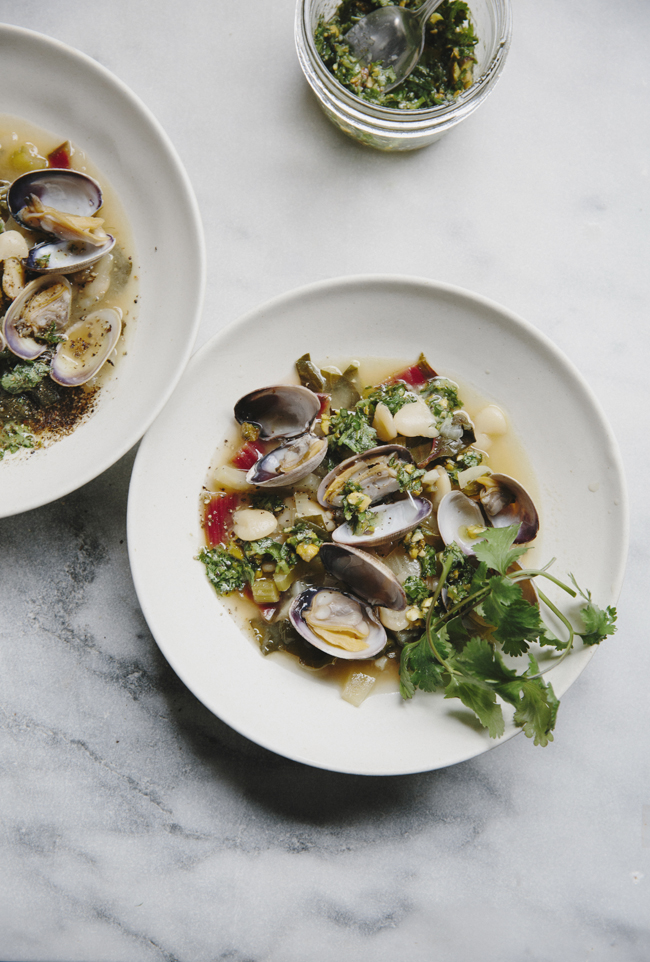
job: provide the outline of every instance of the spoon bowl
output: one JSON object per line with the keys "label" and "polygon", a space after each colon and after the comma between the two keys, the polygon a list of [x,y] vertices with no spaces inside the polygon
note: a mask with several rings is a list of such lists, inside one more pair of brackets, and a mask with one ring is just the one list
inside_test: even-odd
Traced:
{"label": "spoon bowl", "polygon": [[390,91],[410,75],[420,59],[425,44],[425,30],[428,19],[443,0],[425,0],[416,11],[396,6],[381,7],[360,20],[343,38],[354,57],[364,64],[379,64],[383,70],[391,70],[393,75],[389,82],[382,87],[383,92]]}

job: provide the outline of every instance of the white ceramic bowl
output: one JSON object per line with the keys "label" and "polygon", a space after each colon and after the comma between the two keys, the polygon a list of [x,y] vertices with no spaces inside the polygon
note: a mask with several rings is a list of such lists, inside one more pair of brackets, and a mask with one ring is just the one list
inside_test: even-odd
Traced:
{"label": "white ceramic bowl", "polygon": [[[396,692],[372,695],[357,709],[341,699],[338,689],[305,672],[291,671],[273,655],[265,658],[234,624],[194,558],[202,544],[198,508],[200,492],[216,447],[233,428],[233,404],[253,388],[284,381],[293,373],[293,361],[308,350],[316,360],[344,355],[414,358],[422,351],[439,373],[457,377],[506,409],[516,434],[523,440],[540,488],[542,529],[536,556],[543,562],[558,557],[553,571],[560,579],[572,571],[601,607],[615,602],[621,585],[627,546],[627,503],[621,464],[615,440],[591,391],[567,359],[535,328],[501,307],[474,294],[442,284],[405,277],[347,277],[318,284],[277,298],[218,334],[194,356],[172,399],[142,442],[132,476],[128,512],[129,553],[138,597],[153,634],[172,667],[205,705],[235,729],[273,751],[319,767],[346,772],[388,775],[435,769],[483,753],[495,744],[457,701],[419,692],[406,704]],[[557,694],[562,695],[584,667],[595,649],[578,650],[548,673]],[[567,595],[544,588],[564,608]],[[519,731],[508,720],[503,740]],[[555,735],[562,737],[562,709]]]}
{"label": "white ceramic bowl", "polygon": [[26,456],[6,457],[0,464],[0,517],[24,511],[54,500],[74,490],[107,469],[139,440],[170,396],[191,354],[200,318],[205,276],[203,237],[199,213],[190,183],[174,148],[152,114],[127,87],[95,61],[57,41],[20,28],[0,24],[0,83],[3,113],[20,117],[80,146],[113,187],[126,212],[133,230],[140,283],[138,320],[127,355],[102,390],[96,412],[69,436]]}

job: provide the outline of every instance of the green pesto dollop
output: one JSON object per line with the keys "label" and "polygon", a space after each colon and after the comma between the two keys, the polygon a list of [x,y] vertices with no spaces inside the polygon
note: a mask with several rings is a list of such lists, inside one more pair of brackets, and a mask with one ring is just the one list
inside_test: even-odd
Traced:
{"label": "green pesto dollop", "polygon": [[410,9],[418,9],[421,0],[400,0],[400,4],[393,4],[386,0],[343,0],[332,18],[326,22],[321,18],[315,32],[316,47],[326,67],[341,84],[354,94],[365,100],[386,107],[408,110],[430,108],[452,101],[473,83],[474,49],[478,41],[471,21],[468,5],[462,0],[445,0],[432,15],[427,23],[424,50],[419,62],[409,77],[392,90],[384,93],[383,88],[394,80],[392,68],[384,69],[378,64],[363,65],[352,55],[348,46],[342,38],[363,17],[382,6],[398,5]]}

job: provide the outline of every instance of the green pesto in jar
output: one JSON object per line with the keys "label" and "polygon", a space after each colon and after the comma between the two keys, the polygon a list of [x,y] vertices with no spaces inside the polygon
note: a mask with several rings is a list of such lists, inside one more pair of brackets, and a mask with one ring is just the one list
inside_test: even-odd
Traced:
{"label": "green pesto in jar", "polygon": [[341,84],[358,97],[381,106],[406,110],[423,109],[442,105],[453,100],[473,83],[474,49],[478,41],[471,22],[469,8],[463,0],[445,0],[431,16],[427,23],[424,50],[419,62],[411,75],[395,88],[384,94],[383,88],[395,78],[392,68],[384,69],[378,64],[363,65],[352,54],[342,38],[360,19],[380,7],[396,5],[416,10],[420,5],[419,0],[400,0],[399,4],[392,4],[386,0],[343,0],[330,20],[326,22],[321,18],[314,34],[317,50],[326,67]]}

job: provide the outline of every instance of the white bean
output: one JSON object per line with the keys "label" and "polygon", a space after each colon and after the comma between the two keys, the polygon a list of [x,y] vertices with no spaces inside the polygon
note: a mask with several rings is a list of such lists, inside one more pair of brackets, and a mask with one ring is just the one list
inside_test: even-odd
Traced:
{"label": "white bean", "polygon": [[267,537],[277,529],[277,520],[273,514],[262,509],[248,508],[239,508],[233,514],[233,527],[235,536],[245,541],[255,541],[261,538]]}
{"label": "white bean", "polygon": [[416,401],[405,405],[394,415],[394,425],[398,433],[406,437],[437,437],[439,433],[435,425],[435,417],[424,400],[421,398]]}
{"label": "white bean", "polygon": [[492,437],[496,437],[504,435],[507,431],[507,424],[505,416],[502,410],[497,405],[491,404],[480,411],[474,419],[474,423],[476,431],[482,434],[486,434]]}

